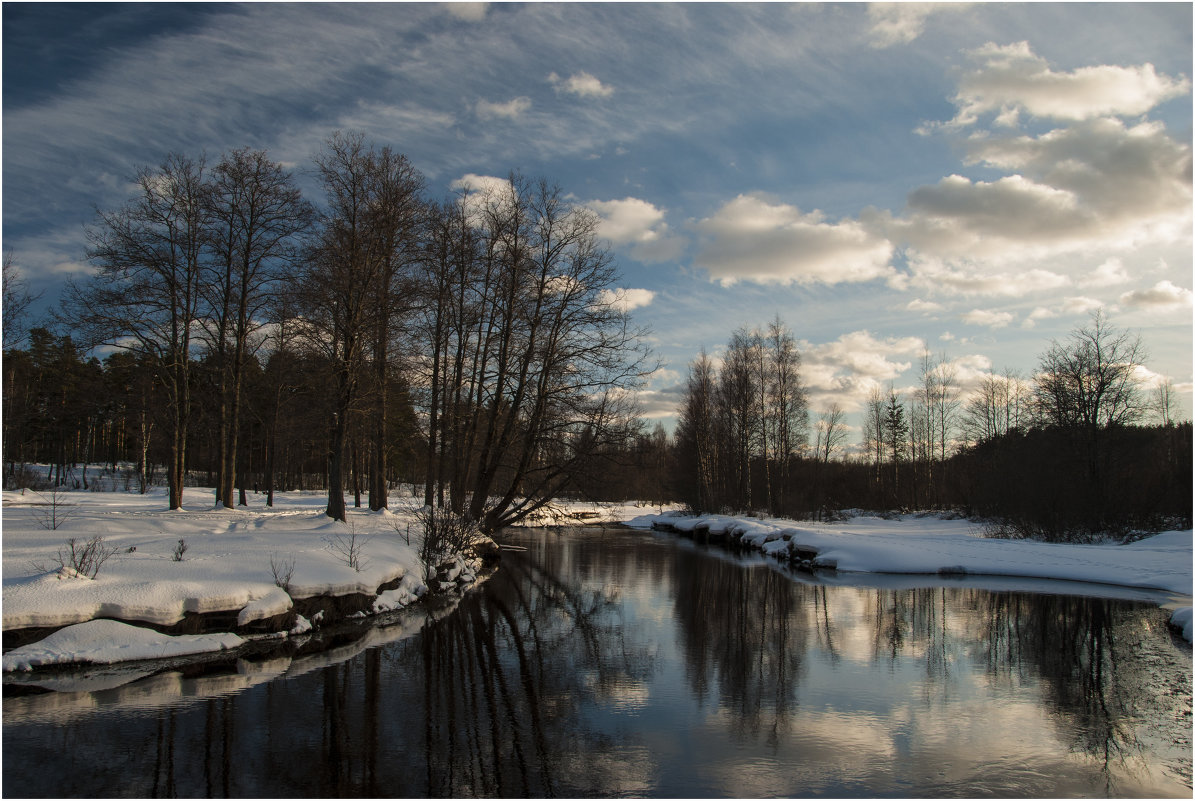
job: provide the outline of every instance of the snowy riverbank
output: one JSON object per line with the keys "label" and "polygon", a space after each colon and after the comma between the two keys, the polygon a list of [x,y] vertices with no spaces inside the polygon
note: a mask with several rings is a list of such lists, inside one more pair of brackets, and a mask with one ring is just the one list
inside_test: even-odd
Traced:
{"label": "snowy riverbank", "polygon": [[[263,496],[250,496],[249,508],[213,509],[211,489],[187,489],[182,510],[168,511],[164,489],[145,494],[70,492],[53,497],[28,491],[4,492],[3,525],[3,624],[6,640],[17,630],[65,628],[4,655],[5,671],[81,660],[99,664],[235,648],[254,635],[301,634],[313,625],[296,607],[318,619],[325,602],[331,612],[338,599],[353,598],[356,614],[380,613],[409,605],[425,592],[413,503],[396,506],[398,513],[350,511],[348,526],[323,515],[324,497],[314,493],[279,494],[274,508],[265,507]],[[93,579],[59,567],[57,553],[69,553],[68,539],[81,545],[97,535],[110,553]],[[166,631],[157,631],[116,621],[147,624]],[[51,513],[59,519],[57,530],[48,524]],[[472,576],[472,567],[461,565],[466,579]]]}
{"label": "snowy riverbank", "polygon": [[[66,663],[108,664],[236,649],[255,639],[300,637],[322,622],[323,614],[362,617],[406,608],[426,592],[419,555],[420,526],[414,515],[420,500],[401,494],[392,495],[390,511],[349,510],[348,525],[324,516],[325,497],[318,492],[278,494],[274,508],[265,507],[263,496],[250,495],[248,508],[213,509],[211,489],[187,489],[182,510],[168,511],[163,489],[148,494],[71,492],[52,498],[29,491],[3,494],[3,625],[6,641],[25,635],[24,644],[3,655],[5,672]],[[909,515],[894,519],[860,516],[835,524],[805,524],[787,520],[721,516],[687,517],[674,510],[647,514],[641,505],[560,503],[533,524],[622,523],[643,529],[662,524],[679,531],[729,535],[770,555],[787,556],[797,547],[816,552],[815,565],[834,566],[845,581],[851,573],[1000,576],[1067,580],[1165,591],[1171,594],[1172,621],[1191,639],[1192,531],[1167,532],[1127,545],[1054,545],[1036,542],[984,539],[971,521]],[[98,536],[112,553],[92,579],[59,568],[55,556],[72,537],[78,545]],[[477,578],[475,562],[451,570],[451,581],[466,586]],[[57,518],[57,530],[48,524],[50,514]]]}
{"label": "snowy riverbank", "polygon": [[929,515],[904,515],[888,518],[860,515],[840,523],[814,524],[781,519],[717,515],[693,516],[670,513],[638,516],[627,523],[636,528],[663,528],[685,534],[697,532],[712,538],[726,538],[787,561],[798,552],[810,555],[809,568],[832,568],[842,572],[889,574],[933,574],[955,577],[971,575],[1060,580],[1159,590],[1173,594],[1172,623],[1191,641],[1192,530],[1164,532],[1129,544],[1077,545],[985,538],[975,522]]}
{"label": "snowy riverbank", "polygon": [[[57,494],[11,491],[3,493],[3,626],[6,641],[30,641],[3,655],[4,671],[78,662],[98,664],[180,656],[238,648],[250,640],[303,635],[326,616],[361,617],[405,608],[427,592],[419,551],[421,527],[414,515],[420,500],[397,492],[391,499],[391,510],[378,512],[349,508],[347,525],[331,520],[323,512],[327,496],[318,492],[279,493],[272,509],[261,495],[249,495],[249,507],[214,509],[210,488],[186,489],[181,510],[168,511],[165,490],[158,488],[145,495],[120,492],[65,492]],[[566,504],[536,520],[540,524],[619,521],[644,511],[640,506]],[[98,536],[109,555],[93,578],[60,568],[56,555],[69,553],[68,539],[80,546]],[[476,559],[450,569],[449,582],[467,586],[476,579]]]}

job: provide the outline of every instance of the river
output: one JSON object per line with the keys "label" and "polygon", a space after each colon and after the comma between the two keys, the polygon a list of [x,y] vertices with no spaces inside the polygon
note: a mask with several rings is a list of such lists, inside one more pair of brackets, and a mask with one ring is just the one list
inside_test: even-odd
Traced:
{"label": "river", "polygon": [[500,570],[453,607],[431,614],[417,609],[338,633],[327,651],[189,664],[137,678],[134,667],[55,674],[50,693],[6,681],[3,714],[4,796],[381,797],[560,796],[752,797],[797,796],[1191,797],[1191,651],[1169,633],[1157,597],[1039,582],[1028,588],[996,580],[874,579],[871,587],[785,572],[757,555],[738,556],[667,535],[613,529],[507,531],[502,540],[528,549],[505,552]]}

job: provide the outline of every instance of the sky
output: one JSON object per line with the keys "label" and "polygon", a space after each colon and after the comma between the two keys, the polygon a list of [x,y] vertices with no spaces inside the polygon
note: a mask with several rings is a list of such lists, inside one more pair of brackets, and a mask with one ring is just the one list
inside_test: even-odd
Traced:
{"label": "sky", "polygon": [[99,209],[115,209],[128,199],[135,170],[175,152],[213,157],[239,147],[261,148],[294,171],[311,198],[319,199],[310,160],[333,131],[357,131],[408,156],[437,198],[478,177],[543,176],[598,214],[636,322],[651,328],[650,344],[662,364],[641,397],[647,416],[671,428],[690,363],[702,348],[717,358],[734,329],[784,321],[798,341],[812,417],[838,402],[854,427],[870,392],[913,387],[924,351],[950,362],[964,391],[992,372],[1031,374],[1041,354],[1103,308],[1113,325],[1139,334],[1150,356],[1140,374],[1147,386],[1169,379],[1176,387],[1181,417],[1190,417],[1192,390],[1192,5],[1188,3],[866,4],[393,3],[103,4],[3,3],[3,245],[47,307],[67,278],[86,276],[85,231]]}

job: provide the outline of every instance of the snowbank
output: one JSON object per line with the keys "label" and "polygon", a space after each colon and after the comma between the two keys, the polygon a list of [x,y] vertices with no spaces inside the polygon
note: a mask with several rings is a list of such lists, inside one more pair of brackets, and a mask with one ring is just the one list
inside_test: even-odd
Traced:
{"label": "snowbank", "polygon": [[[810,560],[810,567],[834,567],[840,572],[895,574],[985,575],[1074,581],[1161,590],[1189,598],[1192,592],[1192,531],[1168,531],[1125,545],[1076,545],[984,538],[971,521],[908,514],[890,519],[860,516],[842,523],[810,524],[781,519],[734,517],[721,515],[689,516],[662,514],[631,517],[627,524],[639,528],[659,527],[684,533],[701,531],[724,536],[778,558],[791,559],[798,550],[817,553]],[[1190,606],[1182,607],[1172,619],[1190,640]]]}
{"label": "snowbank", "polygon": [[[406,607],[427,591],[418,552],[421,528],[415,519],[416,498],[393,498],[394,513],[349,509],[347,525],[324,515],[325,496],[317,493],[287,493],[276,495],[274,508],[265,507],[264,496],[251,495],[249,508],[212,508],[211,490],[186,489],[183,510],[168,511],[164,489],[145,494],[77,492],[60,493],[55,501],[59,528],[47,526],[47,498],[33,492],[8,491],[3,494],[3,629],[59,628],[106,618],[171,627],[192,615],[215,614],[231,629],[258,624],[276,628],[300,600],[307,618],[317,615],[321,599],[360,596],[365,609],[377,613]],[[68,553],[67,540],[83,543],[98,535],[111,553],[93,578],[59,566],[59,557]],[[72,653],[92,661],[93,649],[73,645],[23,664],[53,664]],[[197,647],[200,641],[154,640],[149,649]],[[113,651],[122,659],[143,658],[134,637],[125,649]],[[472,567],[461,564],[456,580],[466,583],[476,577]],[[226,646],[209,639],[203,648]],[[301,617],[291,625],[302,630]]]}
{"label": "snowbank", "polygon": [[36,667],[69,663],[110,664],[124,661],[167,658],[235,648],[245,643],[242,638],[232,633],[216,634],[168,636],[144,628],[133,626],[113,620],[94,620],[60,629],[39,642],[17,648],[2,656],[4,672],[20,670],[28,671]]}

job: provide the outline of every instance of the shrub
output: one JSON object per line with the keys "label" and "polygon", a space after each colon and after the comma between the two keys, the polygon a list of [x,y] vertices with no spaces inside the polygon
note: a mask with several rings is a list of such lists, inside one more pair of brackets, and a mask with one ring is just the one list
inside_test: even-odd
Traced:
{"label": "shrub", "polygon": [[291,586],[291,582],[295,568],[295,561],[293,556],[287,560],[279,560],[272,554],[270,560],[271,571],[273,576],[275,585],[281,588],[289,594]]}
{"label": "shrub", "polygon": [[83,576],[94,579],[105,561],[119,550],[114,546],[105,546],[102,538],[97,535],[93,537],[85,543],[80,543],[74,537],[68,540],[64,549],[59,549],[55,558],[56,563],[62,568],[68,568]]}
{"label": "shrub", "polygon": [[473,545],[478,533],[478,528],[475,522],[447,507],[426,506],[416,512],[416,518],[422,525],[424,532],[419,555],[424,568],[424,579],[431,587],[431,580],[435,575],[437,567],[450,556],[465,552]]}

